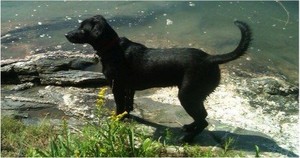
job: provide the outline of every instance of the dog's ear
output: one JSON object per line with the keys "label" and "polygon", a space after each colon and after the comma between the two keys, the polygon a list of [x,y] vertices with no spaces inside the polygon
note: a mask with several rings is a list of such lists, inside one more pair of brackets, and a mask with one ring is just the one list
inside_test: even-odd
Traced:
{"label": "dog's ear", "polygon": [[104,17],[100,15],[96,15],[95,17],[94,15],[92,22],[94,25],[91,31],[92,31],[92,35],[96,37],[96,38],[100,36],[103,31],[104,28],[106,27],[107,23]]}
{"label": "dog's ear", "polygon": [[95,15],[94,17],[93,15],[93,20],[96,21],[105,21],[106,22],[105,18],[101,15]]}
{"label": "dog's ear", "polygon": [[96,15],[95,17],[94,15],[92,22],[94,26],[93,27],[91,31],[93,36],[96,38],[110,38],[108,39],[115,38],[113,39],[118,38],[118,34],[114,31],[112,27],[109,25],[104,17],[100,15]]}
{"label": "dog's ear", "polygon": [[97,38],[98,37],[100,36],[103,31],[103,26],[101,24],[97,23],[96,23],[93,28],[92,31],[92,35]]}

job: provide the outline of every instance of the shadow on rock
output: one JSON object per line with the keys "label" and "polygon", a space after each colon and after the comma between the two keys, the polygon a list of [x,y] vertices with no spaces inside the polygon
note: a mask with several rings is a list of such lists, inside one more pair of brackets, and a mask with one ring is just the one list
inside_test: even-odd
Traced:
{"label": "shadow on rock", "polygon": [[[219,141],[222,147],[223,145],[228,138],[232,138],[234,141],[232,144],[232,148],[235,150],[240,150],[248,152],[252,152],[255,151],[255,146],[259,147],[260,152],[267,152],[278,153],[291,157],[298,157],[298,155],[291,151],[285,149],[281,147],[273,140],[265,135],[260,135],[262,134],[256,133],[259,135],[254,134],[240,133],[236,131],[234,131],[238,133],[234,133],[226,131],[204,131],[205,134],[208,135],[212,136],[218,143]],[[212,144],[207,144],[204,142],[206,138],[204,134],[201,134],[197,140],[196,138],[196,144],[203,145],[214,145]]]}
{"label": "shadow on rock", "polygon": [[[256,152],[255,146],[259,146],[259,153],[276,153],[290,157],[298,157],[298,155],[291,151],[285,149],[279,146],[276,142],[266,135],[261,133],[238,128],[238,129],[232,132],[226,131],[210,131],[206,129],[200,134],[195,138],[191,145],[197,145],[211,147],[215,147],[224,148],[229,139],[233,140],[230,145],[230,149],[247,153],[250,155],[255,155],[255,150]],[[180,144],[179,139],[184,133],[180,127],[171,127],[164,125],[158,124],[136,116],[131,115],[131,118],[137,122],[151,127],[155,128],[155,131],[153,135],[153,140],[158,140],[165,143],[169,145],[173,145],[177,146]]]}

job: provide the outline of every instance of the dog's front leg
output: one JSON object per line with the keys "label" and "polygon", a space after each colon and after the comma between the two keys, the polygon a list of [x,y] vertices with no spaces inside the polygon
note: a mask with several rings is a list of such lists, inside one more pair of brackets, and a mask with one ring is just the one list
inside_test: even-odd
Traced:
{"label": "dog's front leg", "polygon": [[117,115],[120,114],[124,113],[126,110],[125,105],[126,107],[126,92],[124,87],[118,84],[118,82],[114,82],[112,88],[112,90],[116,104],[116,113]]}
{"label": "dog's front leg", "polygon": [[134,97],[135,91],[131,89],[126,89],[125,94],[126,92],[125,96],[126,94],[125,99],[125,107],[126,105],[125,109],[128,113],[133,110]]}

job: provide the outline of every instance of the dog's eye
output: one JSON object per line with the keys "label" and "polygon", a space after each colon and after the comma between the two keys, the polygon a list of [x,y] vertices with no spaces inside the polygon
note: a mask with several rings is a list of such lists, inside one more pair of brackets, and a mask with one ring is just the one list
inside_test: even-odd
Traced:
{"label": "dog's eye", "polygon": [[86,31],[82,29],[81,28],[80,33],[84,34],[85,32]]}

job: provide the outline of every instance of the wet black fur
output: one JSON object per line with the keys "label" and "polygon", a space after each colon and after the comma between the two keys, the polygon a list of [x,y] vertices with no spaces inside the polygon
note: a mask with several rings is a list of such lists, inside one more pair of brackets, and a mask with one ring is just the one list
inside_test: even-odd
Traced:
{"label": "wet black fur", "polygon": [[155,87],[160,87],[177,86],[179,89],[178,97],[183,107],[186,111],[194,120],[194,122],[183,127],[187,134],[181,139],[184,141],[190,141],[206,127],[209,123],[204,119],[208,116],[203,104],[207,96],[215,90],[219,83],[220,79],[220,74],[219,65],[236,59],[245,54],[251,41],[251,31],[249,27],[246,23],[239,21],[235,21],[235,25],[239,27],[242,37],[240,42],[236,49],[229,53],[221,55],[210,55],[198,49],[190,48],[152,49],[138,43],[133,42],[124,37],[120,38],[107,22],[103,16],[99,15],[87,19],[82,22],[79,28],[66,34],[67,39],[73,43],[87,43],[93,46],[97,53],[101,58],[103,68],[103,72],[112,88],[117,108],[116,107],[117,115],[125,111],[129,112],[133,110],[133,99],[135,91]]}

